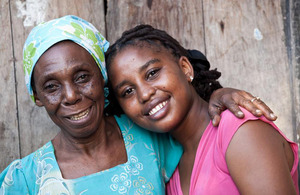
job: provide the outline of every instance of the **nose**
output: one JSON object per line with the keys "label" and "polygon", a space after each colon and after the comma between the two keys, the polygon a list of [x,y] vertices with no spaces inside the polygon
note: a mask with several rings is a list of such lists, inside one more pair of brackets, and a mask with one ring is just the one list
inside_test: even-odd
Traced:
{"label": "nose", "polygon": [[155,88],[150,85],[144,85],[137,90],[138,99],[140,103],[144,103],[151,99],[151,98],[156,92]]}
{"label": "nose", "polygon": [[67,106],[69,105],[73,105],[79,102],[81,98],[81,96],[76,86],[75,86],[71,84],[66,84],[64,87],[64,93],[63,104]]}

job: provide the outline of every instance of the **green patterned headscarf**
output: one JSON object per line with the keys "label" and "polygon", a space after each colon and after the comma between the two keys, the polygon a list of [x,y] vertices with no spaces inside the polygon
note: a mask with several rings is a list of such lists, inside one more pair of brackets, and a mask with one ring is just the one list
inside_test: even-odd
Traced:
{"label": "green patterned headscarf", "polygon": [[[61,41],[65,40],[69,40],[74,42],[81,46],[89,52],[92,56],[100,69],[106,85],[107,83],[107,73],[105,65],[105,59],[104,54],[109,46],[109,43],[99,32],[92,24],[76,16],[69,15],[40,24],[32,29],[24,45],[23,52],[23,67],[25,75],[25,81],[27,88],[32,100],[35,101],[31,84],[33,70],[38,60],[42,55],[45,51],[55,44]],[[108,95],[108,90],[105,86],[105,97],[109,96]],[[106,99],[106,106],[108,103]]]}

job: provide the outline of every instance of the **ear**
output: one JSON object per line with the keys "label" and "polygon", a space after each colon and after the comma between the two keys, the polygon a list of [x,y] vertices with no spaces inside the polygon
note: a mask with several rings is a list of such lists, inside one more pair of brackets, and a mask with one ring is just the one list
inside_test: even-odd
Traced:
{"label": "ear", "polygon": [[40,100],[37,94],[35,89],[33,89],[33,93],[35,101],[35,104],[40,107],[43,107],[44,106],[42,102]]}
{"label": "ear", "polygon": [[180,67],[185,75],[186,75],[186,77],[189,82],[193,82],[192,81],[194,77],[194,72],[192,64],[190,62],[186,56],[181,56],[179,60],[179,63]]}

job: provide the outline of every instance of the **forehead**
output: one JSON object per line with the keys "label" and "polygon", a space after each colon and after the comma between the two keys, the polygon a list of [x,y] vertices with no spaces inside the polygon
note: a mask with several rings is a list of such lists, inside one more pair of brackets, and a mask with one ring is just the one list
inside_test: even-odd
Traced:
{"label": "forehead", "polygon": [[60,63],[63,67],[64,63],[68,64],[72,64],[72,62],[91,63],[95,64],[97,66],[95,61],[91,54],[82,47],[75,43],[71,41],[63,41],[56,44],[51,47],[41,56],[37,62],[35,69],[43,67],[47,69],[48,65],[55,63]]}
{"label": "forehead", "polygon": [[120,48],[117,52],[114,59],[117,58],[128,58],[134,55],[135,56],[139,57],[143,56],[145,58],[149,56],[159,56],[163,54],[164,58],[170,58],[175,57],[172,55],[172,51],[162,46],[160,42],[152,41],[150,43],[145,41],[140,41],[138,42],[126,45]]}
{"label": "forehead", "polygon": [[172,55],[170,51],[163,47],[158,47],[147,44],[145,45],[140,45],[138,46],[134,45],[130,45],[118,52],[110,64],[108,71],[111,82],[116,79],[118,80],[122,79],[126,76],[133,77],[138,75],[136,74],[142,73],[146,70],[153,65],[158,66],[172,66],[177,65],[177,59]]}
{"label": "forehead", "polygon": [[59,54],[63,52],[65,56],[67,52],[69,56],[70,55],[74,55],[74,57],[79,54],[82,55],[87,56],[91,56],[91,54],[84,48],[76,43],[75,42],[66,40],[67,41],[62,41],[55,44],[46,50],[43,55],[42,54],[39,60],[42,58],[46,58],[44,57],[47,56],[55,54],[57,54],[51,57],[55,57],[58,53]]}
{"label": "forehead", "polygon": [[54,45],[47,50],[40,58],[37,62],[33,74],[35,80],[39,77],[44,76],[49,74],[62,73],[62,71],[73,72],[80,68],[88,68],[94,71],[100,71],[94,59],[89,52],[82,47],[75,43],[71,41],[63,41]]}
{"label": "forehead", "polygon": [[[154,58],[162,58],[161,53],[163,52],[162,50],[157,48],[158,47],[153,47],[149,45],[145,46],[146,45],[140,46],[142,45],[130,45],[124,48],[116,54],[112,62],[112,67],[115,71],[117,70],[121,70],[126,69],[127,66],[131,67],[136,67],[141,66],[151,59]],[[113,68],[115,67],[119,67],[117,69]]]}
{"label": "forehead", "polygon": [[153,40],[146,41],[144,40],[134,40],[136,41],[129,42],[125,44],[122,46],[120,46],[119,50],[116,55],[117,55],[122,52],[126,52],[129,48],[136,49],[146,49],[154,53],[164,51],[162,50],[166,50],[166,49],[162,44],[161,42]]}

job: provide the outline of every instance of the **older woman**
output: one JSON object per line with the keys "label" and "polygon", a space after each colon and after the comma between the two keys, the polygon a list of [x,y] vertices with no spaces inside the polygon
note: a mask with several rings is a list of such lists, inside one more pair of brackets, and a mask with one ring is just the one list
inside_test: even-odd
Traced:
{"label": "older woman", "polygon": [[25,80],[30,96],[37,106],[44,107],[54,123],[60,127],[60,132],[50,141],[36,151],[22,159],[13,161],[0,175],[0,194],[128,194],[165,194],[165,184],[169,179],[176,167],[182,154],[182,148],[166,134],[157,134],[146,131],[136,125],[124,115],[117,117],[104,115],[104,108],[108,103],[106,99],[108,91],[105,87],[107,81],[107,77],[104,60],[104,54],[109,44],[93,25],[82,19],[75,16],[66,16],[39,25],[32,30],[28,37],[24,46],[24,64]]}

